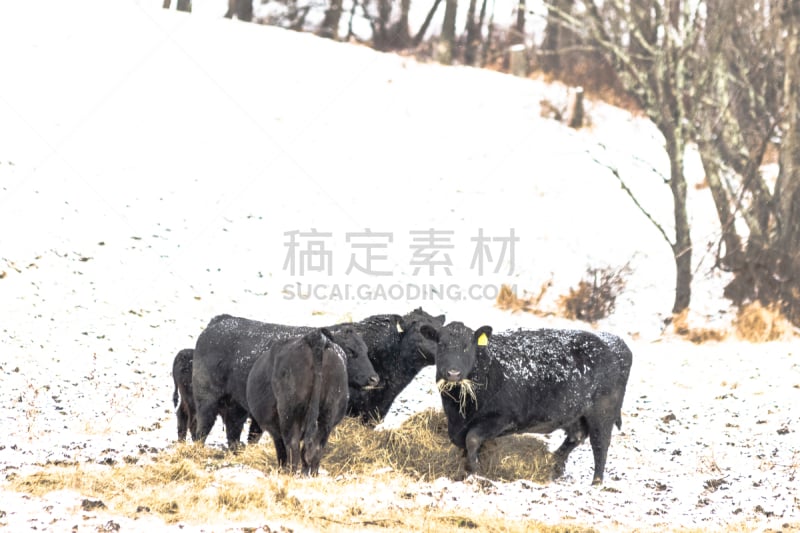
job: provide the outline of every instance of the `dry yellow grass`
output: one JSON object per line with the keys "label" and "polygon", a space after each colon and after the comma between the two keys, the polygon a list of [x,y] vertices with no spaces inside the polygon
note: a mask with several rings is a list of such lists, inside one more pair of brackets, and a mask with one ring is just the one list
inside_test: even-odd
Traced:
{"label": "dry yellow grass", "polygon": [[784,339],[792,334],[792,328],[790,323],[783,315],[780,310],[780,305],[776,303],[771,304],[765,307],[759,302],[753,302],[740,308],[735,323],[736,333],[738,338],[752,342],[766,342]]}
{"label": "dry yellow grass", "polygon": [[[739,339],[759,343],[786,339],[794,333],[791,323],[781,313],[779,304],[771,304],[765,307],[760,302],[754,302],[744,306],[739,309],[733,325],[735,336]],[[672,326],[675,333],[697,344],[712,341],[721,341],[727,339],[730,333],[724,330],[711,328],[693,327],[689,324],[689,309],[673,316]]]}
{"label": "dry yellow grass", "polygon": [[[313,529],[339,530],[424,531],[443,531],[458,527],[494,532],[581,531],[573,526],[551,527],[528,521],[516,521],[468,511],[450,512],[432,506],[420,495],[424,492],[415,484],[441,477],[459,477],[464,474],[461,453],[448,440],[444,416],[441,412],[427,411],[415,416],[400,428],[388,431],[374,431],[351,419],[343,421],[333,435],[322,465],[329,475],[316,478],[291,477],[278,472],[271,441],[266,436],[260,445],[247,447],[242,453],[234,454],[193,444],[181,444],[151,456],[113,466],[90,464],[44,467],[34,474],[9,478],[12,490],[39,495],[62,489],[72,489],[87,497],[101,499],[111,512],[133,517],[148,513],[157,515],[168,523],[264,522],[275,521]],[[540,482],[548,479],[552,470],[551,458],[543,443],[531,436],[517,435],[487,443],[482,454],[483,476],[497,480],[527,479]]]}

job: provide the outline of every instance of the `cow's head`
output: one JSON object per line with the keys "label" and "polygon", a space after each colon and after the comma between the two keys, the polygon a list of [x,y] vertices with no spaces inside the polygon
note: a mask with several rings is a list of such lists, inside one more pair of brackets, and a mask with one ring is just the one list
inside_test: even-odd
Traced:
{"label": "cow's head", "polygon": [[374,387],[378,385],[380,380],[369,359],[367,347],[362,338],[352,327],[346,327],[334,334],[333,337],[334,342],[340,346],[345,351],[349,386],[356,388],[363,388]]}
{"label": "cow's head", "polygon": [[493,330],[490,326],[483,326],[474,332],[460,322],[452,322],[440,330],[436,358],[436,381],[444,380],[447,382],[456,383],[468,378],[477,361],[477,353],[487,346]]}
{"label": "cow's head", "polygon": [[445,315],[435,317],[418,308],[403,317],[399,317],[396,326],[401,337],[399,350],[400,354],[398,359],[404,364],[418,371],[424,367],[435,363],[439,340],[439,331],[444,326]]}

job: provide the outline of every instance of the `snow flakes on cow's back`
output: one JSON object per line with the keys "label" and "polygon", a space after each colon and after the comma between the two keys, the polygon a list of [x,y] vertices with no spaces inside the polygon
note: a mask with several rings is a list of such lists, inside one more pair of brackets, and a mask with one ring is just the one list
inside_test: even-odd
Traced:
{"label": "snow flakes on cow's back", "polygon": [[339,358],[344,365],[348,364],[347,363],[347,357],[344,351],[338,344],[332,342],[328,344],[328,345]]}
{"label": "snow flakes on cow's back", "polygon": [[601,342],[590,333],[578,330],[557,330],[553,329],[525,330],[520,329],[495,335],[492,339],[490,345],[491,356],[499,362],[507,378],[528,380],[535,379],[554,383],[567,381],[577,375],[582,375],[595,364],[596,354]]}

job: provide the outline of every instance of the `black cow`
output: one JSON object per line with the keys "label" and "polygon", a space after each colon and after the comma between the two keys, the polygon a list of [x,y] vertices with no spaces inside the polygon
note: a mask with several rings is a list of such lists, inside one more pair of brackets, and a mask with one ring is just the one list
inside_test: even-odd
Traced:
{"label": "black cow", "polygon": [[361,323],[354,325],[363,335],[368,347],[370,360],[381,380],[380,386],[366,389],[355,389],[351,387],[348,408],[348,415],[360,418],[362,422],[369,424],[381,420],[388,412],[394,400],[424,367],[435,364],[435,358],[438,340],[438,330],[444,325],[445,315],[434,317],[419,308],[401,317],[394,315],[380,315],[371,317]]}
{"label": "black cow", "polygon": [[[221,315],[213,318],[198,338],[194,356],[192,378],[197,420],[197,440],[204,442],[213,426],[220,404],[225,406],[222,415],[229,447],[233,448],[238,445],[243,425],[249,413],[246,398],[246,388],[248,375],[256,359],[271,348],[275,343],[308,333],[311,329],[270,324],[228,315]],[[344,351],[347,356],[349,383],[355,387],[376,386],[380,381],[369,362],[366,345],[354,328],[349,325],[342,325],[331,329],[334,340]],[[247,441],[254,442],[260,437],[261,432],[251,432]]]}
{"label": "black cow", "polygon": [[172,373],[175,387],[173,395],[173,403],[176,409],[178,441],[185,441],[188,428],[194,441],[196,437],[195,416],[195,409],[192,391],[192,361],[194,349],[183,349],[177,353],[174,360]]}
{"label": "black cow", "polygon": [[[178,439],[179,443],[185,441],[188,430],[193,440],[196,440],[196,414],[195,403],[192,391],[192,366],[194,349],[182,349],[176,356],[173,363],[173,377],[175,388],[173,395],[173,403],[177,409],[176,414],[177,419]],[[255,422],[251,420],[248,436],[248,442],[254,442],[258,440],[263,432]],[[230,401],[221,400],[216,411],[224,419],[228,417],[228,411],[231,407]]]}
{"label": "black cow", "polygon": [[[244,398],[247,375],[256,357],[269,349],[274,342],[306,334],[314,328],[263,323],[221,314],[212,319],[197,341],[195,360],[195,380],[202,382],[200,393],[196,392],[199,424],[198,438],[205,439],[215,420],[210,410],[213,403],[228,398],[233,398],[234,408],[228,410],[229,416],[223,416],[229,443],[238,442],[246,415]],[[341,329],[351,328],[361,336],[367,346],[369,358],[381,380],[381,385],[359,381],[350,376],[350,397],[348,413],[366,422],[383,417],[388,411],[394,399],[422,367],[434,364],[438,338],[438,330],[444,322],[444,316],[433,317],[419,308],[402,317],[398,315],[375,315],[351,324],[341,324],[327,327],[336,336]],[[209,412],[204,422],[200,414],[201,402]],[[254,442],[261,435],[252,433],[252,424],[248,442]]]}
{"label": "black cow", "polygon": [[345,416],[348,399],[348,373],[345,352],[333,341],[331,332],[323,328],[311,331],[302,337],[278,342],[256,360],[249,374],[247,385],[247,401],[252,415],[259,425],[271,435],[280,468],[289,468],[292,473],[296,473],[302,460],[302,473],[306,475],[317,475],[321,458],[331,431]]}
{"label": "black cow", "polygon": [[[610,334],[596,335],[586,331],[544,329],[532,331],[520,330],[492,336],[492,327],[484,326],[474,332],[457,321],[440,330],[436,379],[440,387],[450,440],[466,452],[468,472],[478,473],[478,452],[485,441],[507,434],[524,432],[549,433],[560,428],[566,432],[565,440],[555,453],[562,467],[571,451],[589,436],[594,456],[594,484],[601,484],[613,425],[621,426],[621,408],[632,361],[631,352],[622,340]],[[470,385],[471,395],[466,392],[465,383]]]}

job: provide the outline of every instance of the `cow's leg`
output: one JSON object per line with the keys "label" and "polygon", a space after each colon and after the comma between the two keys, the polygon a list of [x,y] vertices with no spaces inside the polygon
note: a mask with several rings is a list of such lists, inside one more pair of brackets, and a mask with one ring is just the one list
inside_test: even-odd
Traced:
{"label": "cow's leg", "polygon": [[196,396],[196,440],[204,443],[214,424],[217,415],[219,401],[216,397],[210,400],[205,399],[201,396]]}
{"label": "cow's leg", "polygon": [[573,424],[564,428],[566,435],[565,439],[558,449],[553,454],[556,460],[553,470],[553,478],[557,478],[562,476],[564,472],[566,462],[571,452],[585,440],[588,435],[588,428],[585,419],[582,418]]}
{"label": "cow's leg", "polygon": [[248,417],[248,412],[237,404],[231,402],[223,411],[223,421],[225,425],[228,447],[234,451],[242,445],[240,439],[244,424]]}
{"label": "cow's leg", "polygon": [[279,468],[285,469],[287,465],[287,451],[280,432],[276,429],[269,429],[267,430],[274,443]]}
{"label": "cow's leg", "polygon": [[468,473],[475,474],[479,474],[479,452],[484,442],[493,438],[501,434],[506,426],[506,422],[498,417],[493,419],[483,419],[471,427],[467,433],[465,440],[467,463],[466,468]]}
{"label": "cow's leg", "polygon": [[254,444],[258,442],[263,434],[263,431],[255,420],[256,419],[251,418],[248,434],[247,440],[248,444]]}
{"label": "cow's leg", "polygon": [[314,437],[304,442],[303,458],[304,474],[314,476],[318,474],[319,467],[324,448],[327,442],[328,436],[323,434],[324,432],[321,427]]}
{"label": "cow's leg", "polygon": [[184,442],[186,438],[187,431],[187,427],[189,423],[189,417],[185,403],[184,403],[182,399],[176,412],[177,424],[178,442]]}
{"label": "cow's leg", "polygon": [[589,430],[589,437],[592,448],[594,459],[594,474],[592,484],[597,485],[602,484],[608,448],[610,444],[612,429],[615,419],[608,416],[601,416],[594,419],[588,420]]}
{"label": "cow's leg", "polygon": [[197,441],[197,419],[195,410],[193,402],[187,402],[186,404],[187,418],[188,428],[191,435],[193,441]]}
{"label": "cow's leg", "polygon": [[296,423],[292,423],[287,430],[282,430],[282,437],[287,451],[289,467],[291,473],[295,473],[300,470],[301,460],[301,455],[300,444],[302,433],[300,424]]}

